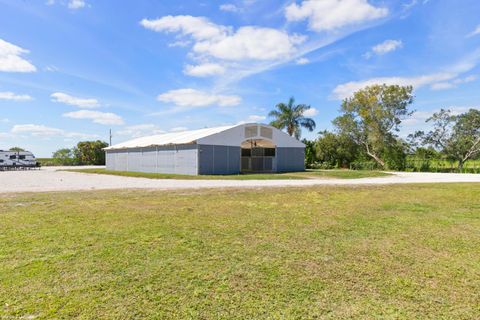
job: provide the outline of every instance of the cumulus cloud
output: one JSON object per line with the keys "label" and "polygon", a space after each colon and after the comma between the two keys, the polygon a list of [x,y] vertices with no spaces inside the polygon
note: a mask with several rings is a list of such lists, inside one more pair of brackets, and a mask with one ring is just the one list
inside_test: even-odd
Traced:
{"label": "cumulus cloud", "polygon": [[364,56],[366,57],[364,58],[370,58],[374,55],[383,55],[387,53],[392,52],[403,47],[403,42],[400,40],[385,40],[385,41],[372,47],[371,51],[367,52]]}
{"label": "cumulus cloud", "polygon": [[211,57],[228,61],[257,60],[271,60],[285,58],[295,53],[296,45],[303,42],[306,38],[296,35],[290,35],[284,31],[271,28],[265,28],[250,26],[242,27],[235,31],[231,27],[214,24],[205,17],[181,16],[166,16],[159,19],[150,20],[145,18],[140,22],[142,26],[148,29],[159,32],[173,32],[178,33],[182,36],[189,37],[193,40],[193,51],[196,55]]}
{"label": "cumulus cloud", "polygon": [[63,103],[69,105],[76,106],[82,108],[96,108],[100,106],[98,100],[91,98],[88,99],[75,97],[65,93],[57,92],[52,94],[51,95],[52,101],[54,102]]}
{"label": "cumulus cloud", "polygon": [[22,101],[30,101],[34,99],[30,96],[25,94],[16,94],[12,92],[0,92],[0,100]]}
{"label": "cumulus cloud", "polygon": [[235,106],[241,103],[241,97],[234,95],[222,95],[214,94],[202,91],[189,88],[173,90],[158,95],[157,99],[162,102],[168,103],[172,103],[179,107],[203,107],[212,105],[227,106]]}
{"label": "cumulus cloud", "polygon": [[222,66],[218,64],[214,63],[204,63],[206,64],[194,65],[187,65],[184,70],[184,73],[191,76],[198,77],[205,77],[224,74],[226,69]]}
{"label": "cumulus cloud", "polygon": [[288,21],[299,21],[308,20],[309,28],[317,32],[326,31],[333,31],[348,26],[357,25],[388,16],[389,10],[386,8],[373,6],[366,0],[324,0],[320,1],[314,0],[303,0],[300,4],[294,3],[287,6],[285,10],[285,15]]}
{"label": "cumulus cloud", "polygon": [[79,110],[79,111],[64,113],[63,116],[66,117],[76,119],[87,119],[91,120],[95,123],[106,125],[120,125],[124,124],[122,117],[118,115],[113,113],[103,112],[88,110]]}
{"label": "cumulus cloud", "polygon": [[94,134],[89,134],[74,132],[64,131],[66,130],[45,126],[46,125],[28,124],[21,124],[19,125],[14,125],[11,130],[12,135],[13,134],[28,135],[38,137],[57,137],[59,136],[71,138],[85,139],[98,138],[98,135]]}
{"label": "cumulus cloud", "polygon": [[35,66],[28,61],[21,57],[24,54],[29,53],[29,51],[4,40],[0,39],[0,71],[7,72],[20,72],[25,73],[30,72],[34,72],[37,70]]}

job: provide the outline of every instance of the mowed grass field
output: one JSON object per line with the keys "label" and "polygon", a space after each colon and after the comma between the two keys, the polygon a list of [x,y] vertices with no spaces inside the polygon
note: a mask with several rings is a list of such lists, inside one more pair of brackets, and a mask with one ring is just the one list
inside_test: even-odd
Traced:
{"label": "mowed grass field", "polygon": [[389,176],[390,174],[381,171],[359,170],[308,170],[301,172],[277,173],[262,173],[248,174],[226,175],[188,175],[172,174],[152,173],[117,171],[93,168],[95,169],[69,169],[63,171],[77,172],[95,174],[101,174],[122,176],[129,177],[137,177],[155,179],[171,179],[194,180],[290,180],[324,178],[355,179],[361,178]]}
{"label": "mowed grass field", "polygon": [[107,191],[0,195],[0,319],[41,319],[64,318],[101,319],[342,319],[348,318],[427,319],[479,319],[480,312],[480,183],[363,187],[333,187],[160,192],[154,191]]}

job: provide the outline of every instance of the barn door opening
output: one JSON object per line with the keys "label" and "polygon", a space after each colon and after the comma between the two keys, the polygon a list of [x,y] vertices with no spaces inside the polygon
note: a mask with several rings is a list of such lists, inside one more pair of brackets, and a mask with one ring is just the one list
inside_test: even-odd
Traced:
{"label": "barn door opening", "polygon": [[275,160],[276,154],[276,147],[271,141],[262,139],[251,139],[244,141],[241,145],[241,173],[249,173],[272,172],[276,171],[276,164]]}

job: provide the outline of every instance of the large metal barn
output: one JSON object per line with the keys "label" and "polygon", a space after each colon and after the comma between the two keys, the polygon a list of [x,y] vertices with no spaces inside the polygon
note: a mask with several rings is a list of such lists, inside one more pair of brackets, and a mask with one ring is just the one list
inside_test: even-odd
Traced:
{"label": "large metal barn", "polygon": [[228,126],[157,135],[139,138],[105,148],[106,154],[106,170],[196,175],[233,174],[244,173],[277,172],[304,171],[305,145],[296,139],[273,127],[261,124],[243,124],[232,126]]}

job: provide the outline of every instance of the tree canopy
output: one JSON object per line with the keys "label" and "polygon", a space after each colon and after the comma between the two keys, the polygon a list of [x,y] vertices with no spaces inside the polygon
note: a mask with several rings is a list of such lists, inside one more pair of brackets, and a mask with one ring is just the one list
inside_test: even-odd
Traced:
{"label": "tree canopy", "polygon": [[412,86],[384,85],[369,86],[354,93],[352,97],[343,100],[341,110],[344,113],[333,121],[339,133],[348,137],[363,148],[367,155],[373,159],[382,167],[386,167],[385,157],[393,152],[397,152],[400,145],[396,133],[402,120],[413,113],[407,108],[413,103]]}
{"label": "tree canopy", "polygon": [[287,104],[283,103],[276,104],[276,110],[270,111],[269,116],[275,119],[269,124],[281,130],[285,129],[290,136],[295,136],[298,140],[301,136],[301,127],[305,128],[310,131],[314,130],[316,126],[315,121],[312,119],[304,116],[305,112],[311,108],[311,106],[305,104],[301,104],[295,105],[295,101],[294,97],[291,97]]}
{"label": "tree canopy", "polygon": [[425,121],[432,123],[433,129],[427,133],[422,132],[418,132],[414,135],[423,139],[423,145],[431,146],[445,154],[449,159],[457,161],[460,170],[466,161],[474,158],[480,156],[480,111],[475,109],[470,109],[469,111],[459,115],[452,115],[450,110],[442,109]]}

